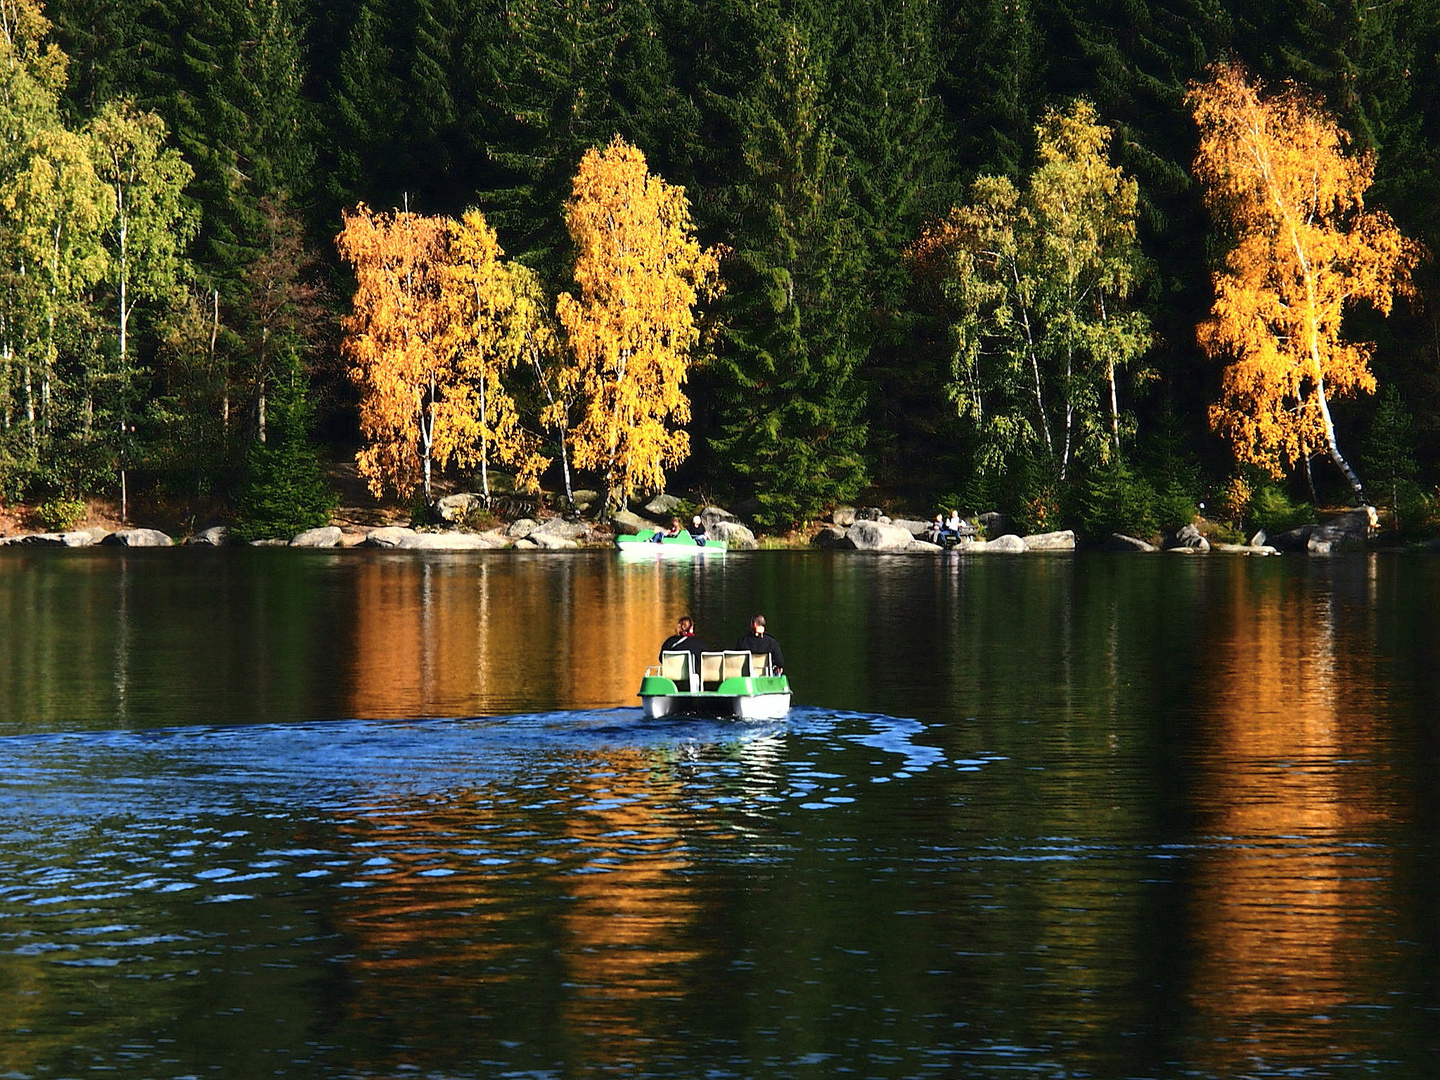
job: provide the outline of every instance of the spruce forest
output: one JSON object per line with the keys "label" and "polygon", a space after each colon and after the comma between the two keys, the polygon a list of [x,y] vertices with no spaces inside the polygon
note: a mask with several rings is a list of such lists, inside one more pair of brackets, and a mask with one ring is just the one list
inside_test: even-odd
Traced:
{"label": "spruce forest", "polygon": [[503,479],[561,509],[572,486],[598,487],[612,510],[667,486],[728,504],[748,499],[760,527],[782,533],[845,501],[1008,512],[1032,530],[1157,532],[1204,515],[1238,529],[1287,527],[1316,508],[1369,501],[1412,530],[1440,524],[1440,3],[1186,0],[377,0],[0,0],[0,504],[46,505],[57,522],[84,499],[160,502],[234,516],[253,535],[320,522],[333,504],[324,463],[355,462],[374,491],[402,501],[431,497],[438,476],[486,493]]}

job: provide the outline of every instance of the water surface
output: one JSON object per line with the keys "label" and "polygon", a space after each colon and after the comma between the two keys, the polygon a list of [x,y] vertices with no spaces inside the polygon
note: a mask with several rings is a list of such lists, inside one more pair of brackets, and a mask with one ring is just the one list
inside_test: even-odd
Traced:
{"label": "water surface", "polygon": [[[1425,559],[1241,560],[1093,556],[980,560],[764,552],[696,566],[621,565],[606,553],[551,555],[251,551],[5,552],[0,575],[0,1075],[444,1077],[1423,1076],[1440,1071],[1440,875],[1436,875],[1436,659],[1440,564]],[[758,609],[784,644],[799,703],[784,722],[644,722],[633,698],[640,671],[685,609],[711,645],[728,645]]]}

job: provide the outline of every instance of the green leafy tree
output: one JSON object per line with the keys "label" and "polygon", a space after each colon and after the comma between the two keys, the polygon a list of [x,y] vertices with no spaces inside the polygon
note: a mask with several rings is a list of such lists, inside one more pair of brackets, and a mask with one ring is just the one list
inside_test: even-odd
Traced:
{"label": "green leafy tree", "polygon": [[179,294],[190,271],[182,250],[196,229],[193,211],[182,200],[182,191],[194,175],[175,149],[167,146],[165,123],[154,113],[141,113],[129,101],[108,102],[88,127],[97,178],[107,187],[113,210],[104,234],[109,257],[106,279],[115,303],[113,367],[105,380],[104,409],[117,437],[122,521],[128,517],[127,457],[142,373],[132,356],[131,321],[136,305],[145,301],[167,306]]}
{"label": "green leafy tree", "polygon": [[922,237],[911,253],[920,274],[938,279],[954,313],[955,355],[947,391],[976,438],[976,468],[987,474],[1048,472],[1063,484],[1076,462],[1098,466],[1118,459],[1132,422],[1120,403],[1120,374],[1149,348],[1149,320],[1132,306],[1135,284],[1144,266],[1136,237],[1136,183],[1107,161],[1108,130],[1098,123],[1092,106],[1079,101],[1065,111],[1051,111],[1037,128],[1040,161],[1023,192],[1002,177],[981,177],[974,186],[971,201]]}

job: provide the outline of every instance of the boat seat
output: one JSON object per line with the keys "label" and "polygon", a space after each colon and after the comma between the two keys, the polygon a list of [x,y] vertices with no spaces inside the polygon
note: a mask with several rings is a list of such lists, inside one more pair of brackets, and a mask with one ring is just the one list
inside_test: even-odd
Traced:
{"label": "boat seat", "polygon": [[722,665],[725,654],[705,652],[701,654],[701,691],[713,691],[717,689],[722,678]]}
{"label": "boat seat", "polygon": [[767,653],[751,653],[751,673],[756,676],[767,676],[772,674],[770,667],[770,655]]}
{"label": "boat seat", "polygon": [[723,655],[721,678],[725,679],[748,676],[750,672],[751,653],[747,652],[738,652],[726,651]]}
{"label": "boat seat", "polygon": [[691,662],[692,656],[688,651],[669,651],[661,653],[661,676],[671,680],[679,691],[692,691],[694,673]]}

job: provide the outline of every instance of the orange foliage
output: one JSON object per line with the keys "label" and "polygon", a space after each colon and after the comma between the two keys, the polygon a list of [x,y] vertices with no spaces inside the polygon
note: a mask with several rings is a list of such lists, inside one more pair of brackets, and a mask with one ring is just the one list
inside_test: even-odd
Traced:
{"label": "orange foliage", "polygon": [[428,489],[438,418],[436,409],[454,375],[445,353],[446,322],[441,302],[441,272],[445,262],[446,226],[442,219],[409,213],[375,214],[362,204],[342,215],[344,226],[336,241],[341,255],[354,265],[357,283],[352,312],[341,321],[346,334],[342,349],[352,365],[351,376],[361,390],[360,421],[368,445],[357,454],[358,467],[377,497],[388,486],[398,495],[407,496],[423,478]]}
{"label": "orange foliage", "polygon": [[[442,291],[447,327],[447,351],[456,365],[455,378],[443,403],[445,422],[437,427],[436,457],[443,462],[453,455],[461,464],[487,466],[492,456],[517,468],[516,486],[523,490],[538,490],[540,475],[550,462],[537,451],[535,438],[522,427],[516,406],[501,377],[522,361],[538,327],[538,310],[525,302],[524,289],[517,290],[517,274],[503,262],[496,234],[480,212],[471,210],[458,222],[448,222],[448,261],[442,276]],[[489,497],[488,474],[483,484]]]}
{"label": "orange foliage", "polygon": [[361,427],[369,443],[356,459],[376,496],[387,486],[403,497],[422,480],[429,499],[432,462],[487,466],[492,457],[516,467],[518,487],[534,490],[547,463],[524,428],[501,377],[523,359],[538,322],[518,271],[504,263],[495,233],[478,211],[468,212],[460,222],[406,213],[374,214],[363,205],[343,216],[344,228],[337,240],[341,254],[354,265],[358,284],[351,315],[344,320],[346,354],[353,364],[351,374],[361,391]]}
{"label": "orange foliage", "polygon": [[1211,81],[1193,86],[1189,96],[1202,137],[1195,167],[1210,206],[1229,223],[1238,239],[1215,278],[1214,316],[1199,327],[1199,340],[1210,356],[1235,358],[1223,375],[1222,399],[1211,408],[1211,424],[1233,442],[1237,458],[1280,475],[1282,463],[1292,464],[1325,447],[1360,495],[1359,482],[1338,452],[1327,398],[1375,389],[1369,362],[1374,345],[1341,340],[1344,311],[1363,299],[1388,314],[1395,293],[1411,293],[1410,272],[1421,254],[1418,246],[1401,235],[1386,212],[1365,209],[1363,196],[1373,180],[1374,155],[1349,151],[1347,136],[1313,99],[1294,87],[1265,98],[1238,65],[1217,66]]}
{"label": "orange foliage", "polygon": [[684,190],[650,174],[642,152],[617,137],[605,150],[588,150],[581,162],[566,209],[567,224],[577,250],[574,274],[579,295],[561,294],[556,314],[564,330],[574,364],[561,374],[562,391],[571,386],[584,403],[584,414],[574,433],[575,465],[603,471],[611,500],[663,488],[665,470],[688,456],[688,434],[678,426],[689,421],[689,404],[682,388],[699,334],[693,310],[698,300],[712,292],[718,269],[718,251],[699,247]]}

